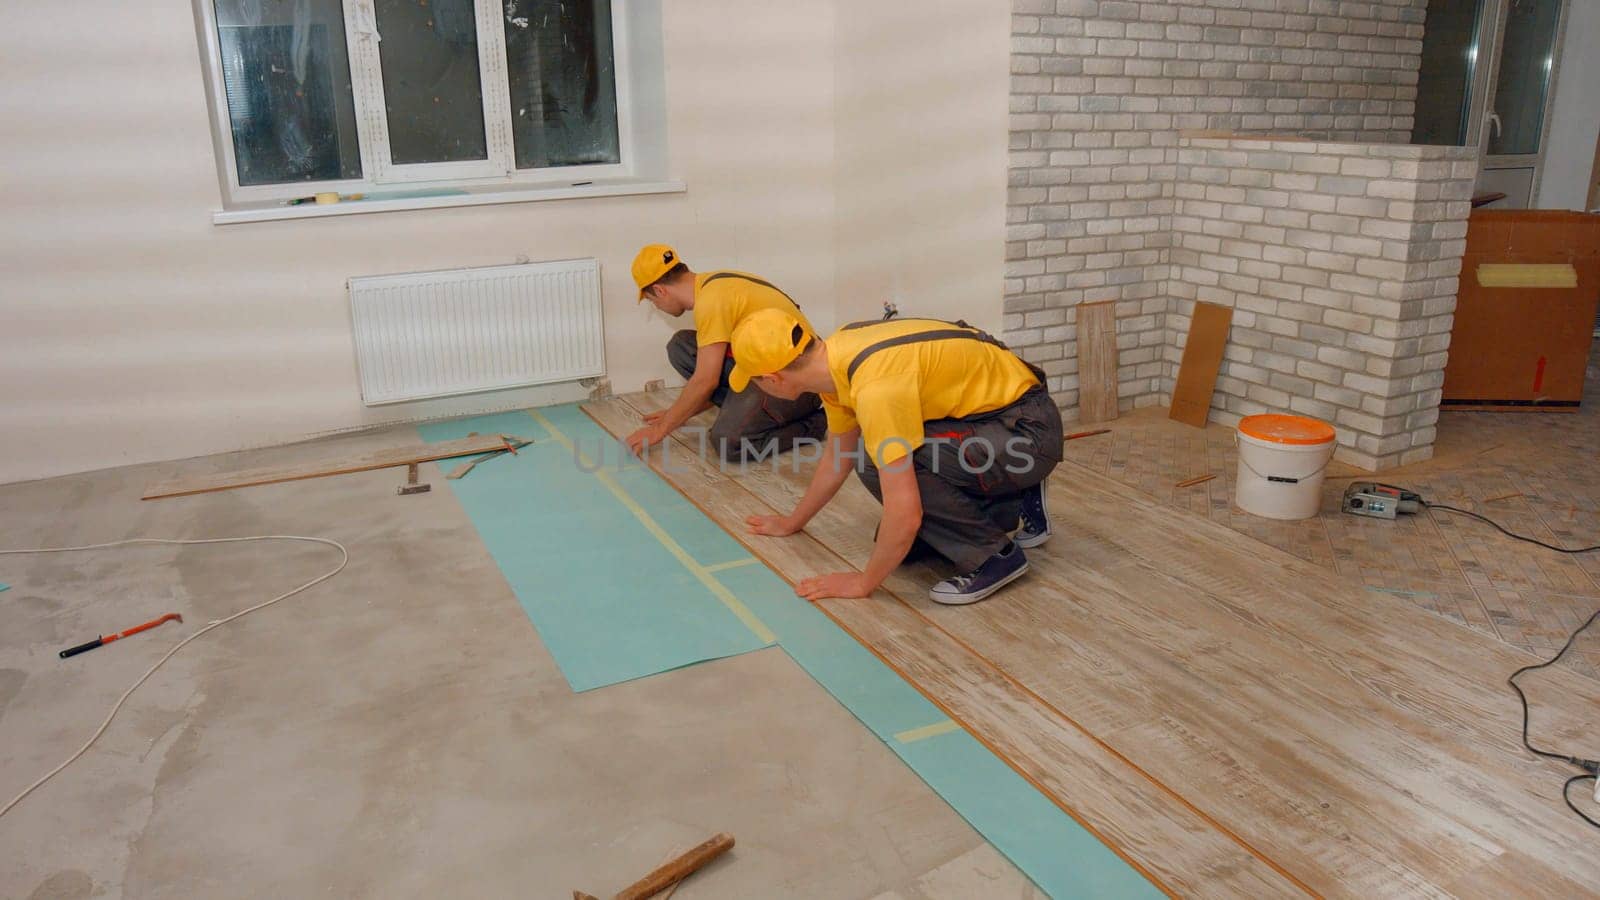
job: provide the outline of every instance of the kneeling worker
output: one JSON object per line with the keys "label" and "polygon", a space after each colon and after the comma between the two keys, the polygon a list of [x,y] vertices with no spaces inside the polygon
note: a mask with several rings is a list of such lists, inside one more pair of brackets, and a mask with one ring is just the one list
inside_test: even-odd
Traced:
{"label": "kneeling worker", "polygon": [[813,393],[781,399],[741,385],[730,390],[728,378],[734,364],[728,348],[734,328],[749,315],[760,310],[775,310],[805,324],[806,319],[792,299],[767,281],[744,273],[721,270],[697,275],[686,266],[671,247],[659,244],[643,247],[632,264],[632,275],[640,290],[640,301],[649,300],[662,312],[675,318],[692,311],[695,328],[677,331],[667,344],[668,361],[688,382],[676,402],[667,410],[646,416],[646,425],[624,439],[635,454],[648,444],[659,444],[692,417],[712,405],[721,408],[709,433],[713,445],[725,461],[740,461],[749,453],[759,458],[773,445],[778,452],[790,449],[798,439],[819,440],[825,430],[825,418]]}
{"label": "kneeling worker", "polygon": [[853,467],[885,511],[865,571],[831,574],[801,581],[796,592],[807,599],[866,597],[902,562],[917,540],[950,560],[964,573],[934,585],[930,597],[943,604],[968,604],[983,599],[1027,571],[1024,549],[1042,545],[1050,536],[1043,481],[1063,457],[1061,414],[1046,389],[1042,372],[1023,361],[992,336],[958,322],[906,319],[848,325],[823,341],[800,318],[778,309],[749,315],[733,333],[732,348],[737,361],[730,382],[736,390],[751,380],[776,398],[820,393],[830,435],[806,493],[786,516],[752,516],[746,521],[754,533],[782,536],[798,532],[835,495]]}

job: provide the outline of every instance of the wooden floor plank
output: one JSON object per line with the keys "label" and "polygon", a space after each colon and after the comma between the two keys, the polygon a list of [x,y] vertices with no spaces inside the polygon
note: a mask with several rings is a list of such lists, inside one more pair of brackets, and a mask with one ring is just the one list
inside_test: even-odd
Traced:
{"label": "wooden floor plank", "polygon": [[[955,645],[1006,673],[1035,701],[1082,726],[1103,746],[1320,892],[1347,897],[1410,894],[1493,895],[1496,884],[1600,884],[1600,855],[1585,852],[1588,827],[1567,812],[1558,794],[1566,769],[1529,756],[1517,740],[1518,708],[1503,678],[1530,656],[1422,609],[1395,606],[1348,580],[1069,464],[1051,478],[1051,504],[1059,533],[1048,549],[1030,553],[1035,571],[995,600],[967,608],[942,608],[924,599],[926,587],[941,573],[927,567],[903,566],[885,585],[919,616],[953,637]],[[1600,710],[1596,684],[1558,671],[1539,674],[1535,724],[1545,744],[1580,750]],[[879,508],[853,480],[807,531],[857,568],[865,562]],[[807,474],[760,466],[735,480],[764,503],[786,510],[803,488]]]}
{"label": "wooden floor plank", "polygon": [[1116,300],[1080,304],[1076,307],[1079,390],[1079,418],[1082,423],[1099,423],[1114,420],[1118,415],[1118,356],[1116,330]]}
{"label": "wooden floor plank", "polygon": [[[864,601],[824,601],[819,608],[1060,806],[1165,890],[1184,896],[1303,896],[1307,893],[1229,835],[1097,742],[1092,736],[1039,703],[1017,683],[964,648],[948,634],[882,590]],[[667,467],[655,456],[651,466],[789,582],[845,566],[834,552],[806,536],[781,539],[749,534],[742,526],[743,516],[772,510],[742,486],[689,454],[676,453]],[[642,420],[638,411],[616,400],[584,407],[597,422],[616,436],[631,432]],[[654,394],[639,402],[648,410],[658,408]]]}
{"label": "wooden floor plank", "polygon": [[1204,429],[1209,417],[1210,406],[1224,353],[1233,312],[1233,308],[1198,300],[1194,305],[1189,328],[1173,390],[1170,411],[1170,418]]}
{"label": "wooden floor plank", "polygon": [[530,442],[525,439],[500,435],[482,435],[453,441],[383,449],[359,454],[345,458],[288,466],[266,467],[178,478],[149,487],[142,499],[146,500],[185,496],[231,489],[361,472],[519,448]]}

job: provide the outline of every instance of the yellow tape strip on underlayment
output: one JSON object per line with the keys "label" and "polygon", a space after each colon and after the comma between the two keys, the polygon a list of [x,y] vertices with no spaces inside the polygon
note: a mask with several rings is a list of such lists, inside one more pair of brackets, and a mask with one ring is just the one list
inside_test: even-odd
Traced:
{"label": "yellow tape strip on underlayment", "polygon": [[950,719],[946,719],[930,725],[898,732],[894,736],[897,741],[903,744],[911,743],[944,734],[961,730],[962,726]]}
{"label": "yellow tape strip on underlayment", "polygon": [[776,634],[730,591],[718,581],[708,569],[697,561],[606,471],[578,451],[569,437],[537,409],[528,409],[528,414],[543,427],[556,440],[577,455],[601,482],[671,554],[765,644],[777,643]]}
{"label": "yellow tape strip on underlayment", "polygon": [[1577,287],[1577,273],[1572,264],[1497,264],[1485,263],[1476,267],[1479,286],[1495,288],[1572,288]]}

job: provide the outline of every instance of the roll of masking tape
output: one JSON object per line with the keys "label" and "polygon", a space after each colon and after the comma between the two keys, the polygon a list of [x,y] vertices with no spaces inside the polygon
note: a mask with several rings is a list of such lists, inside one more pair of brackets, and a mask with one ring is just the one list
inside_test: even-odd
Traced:
{"label": "roll of masking tape", "polygon": [[320,192],[315,195],[315,203],[319,205],[337,204],[340,200],[340,195],[336,192]]}

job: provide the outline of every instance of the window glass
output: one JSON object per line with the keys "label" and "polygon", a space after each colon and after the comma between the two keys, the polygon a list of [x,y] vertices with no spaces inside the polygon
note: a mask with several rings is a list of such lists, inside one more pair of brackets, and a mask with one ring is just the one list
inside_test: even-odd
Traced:
{"label": "window glass", "polygon": [[337,0],[216,0],[221,65],[239,184],[254,185],[362,178],[362,171],[341,5]]}
{"label": "window glass", "polygon": [[473,0],[376,0],[374,7],[380,40],[379,52],[392,161],[395,165],[483,160],[488,156]]}
{"label": "window glass", "polygon": [[520,169],[620,162],[620,157],[610,0],[505,0],[505,34],[516,167]]}
{"label": "window glass", "polygon": [[1464,2],[1460,0],[1431,0],[1427,8],[1412,141],[1418,144],[1463,145],[1467,142],[1470,114],[1469,101],[1480,49],[1479,24],[1483,2]]}

